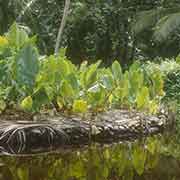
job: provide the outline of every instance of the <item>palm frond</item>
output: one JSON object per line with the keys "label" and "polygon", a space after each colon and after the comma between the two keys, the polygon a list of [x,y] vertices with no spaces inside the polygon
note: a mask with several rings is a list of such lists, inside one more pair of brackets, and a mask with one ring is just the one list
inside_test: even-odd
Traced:
{"label": "palm frond", "polygon": [[160,13],[156,10],[151,10],[147,11],[143,11],[137,14],[137,15],[132,25],[132,30],[133,34],[138,35],[136,34],[140,34],[143,31],[152,27],[156,24],[158,15]]}
{"label": "palm frond", "polygon": [[175,14],[180,12],[180,7],[175,7],[177,8],[160,8],[151,10],[143,11],[142,11],[136,15],[136,16],[133,23],[132,24],[132,32],[135,34],[133,35],[137,35],[141,33],[146,30],[153,28],[159,21],[161,19],[172,14]]}
{"label": "palm frond", "polygon": [[20,21],[23,16],[24,16],[27,11],[31,11],[32,10],[31,7],[32,5],[38,1],[39,0],[27,0],[29,1],[25,2],[24,7],[23,5],[22,10],[17,18],[17,21]]}
{"label": "palm frond", "polygon": [[159,42],[157,43],[161,43],[166,40],[168,40],[166,39],[175,32],[180,29],[180,11],[179,13],[175,13],[168,16],[166,16],[159,20],[154,29],[153,37],[154,41]]}

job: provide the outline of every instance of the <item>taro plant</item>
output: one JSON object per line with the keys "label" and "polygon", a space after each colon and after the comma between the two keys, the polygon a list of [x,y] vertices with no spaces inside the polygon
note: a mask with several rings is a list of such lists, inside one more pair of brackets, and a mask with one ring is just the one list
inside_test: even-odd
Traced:
{"label": "taro plant", "polygon": [[17,24],[13,24],[8,33],[0,38],[0,99],[0,106],[1,111],[8,106],[12,104],[16,106],[20,103],[20,107],[26,111],[36,112],[41,110],[41,108],[54,108],[58,111],[63,111],[78,113],[85,113],[88,111],[99,112],[111,108],[128,108],[142,110],[152,113],[156,113],[157,112],[160,100],[163,95],[163,79],[160,71],[154,71],[153,73],[144,71],[144,70],[139,62],[134,63],[129,69],[123,72],[120,64],[116,61],[109,67],[100,67],[101,61],[88,65],[87,62],[83,62],[80,66],[76,66],[66,58],[64,50],[58,55],[52,55],[48,57],[40,58],[38,51],[35,45],[35,37],[29,38],[26,30]]}
{"label": "taro plant", "polygon": [[22,27],[15,23],[11,27],[8,33],[0,38],[1,43],[0,48],[0,75],[1,73],[0,81],[1,95],[0,99],[5,102],[5,100],[7,105],[16,102],[20,99],[26,96],[30,93],[32,93],[35,82],[36,76],[39,70],[39,60],[38,62],[39,55],[36,47],[35,46],[35,37],[29,38],[27,33]]}
{"label": "taro plant", "polygon": [[74,65],[64,57],[60,56],[58,57],[50,56],[40,62],[40,69],[36,81],[36,85],[31,95],[31,99],[28,95],[23,102],[29,100],[28,104],[32,105],[32,110],[39,110],[42,106],[46,105],[50,107],[54,106],[58,110],[82,113],[89,111],[101,111],[110,108],[134,108],[140,110],[144,110],[151,113],[156,113],[158,109],[160,97],[163,96],[163,82],[161,74],[155,73],[151,78],[151,83],[148,82],[145,74],[139,63],[136,63],[131,66],[129,70],[123,73],[120,64],[116,61],[108,68],[99,68],[100,61],[95,64],[87,65],[86,61],[79,67]]}

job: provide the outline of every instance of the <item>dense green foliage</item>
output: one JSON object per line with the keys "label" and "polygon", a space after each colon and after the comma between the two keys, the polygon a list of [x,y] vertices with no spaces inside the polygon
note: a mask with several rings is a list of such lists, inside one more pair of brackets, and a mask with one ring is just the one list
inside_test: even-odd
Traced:
{"label": "dense green foliage", "polygon": [[[159,64],[151,62],[146,63],[143,65],[146,70],[146,71],[150,72],[154,73],[152,72],[160,71],[162,75],[164,82],[164,89],[165,95],[162,102],[169,103],[171,104],[170,106],[173,107],[170,109],[174,110],[178,109],[175,104],[180,104],[180,64],[178,60],[176,61],[173,60],[163,61],[160,63]],[[172,105],[173,102],[174,106],[172,106]]]}
{"label": "dense green foliage", "polygon": [[142,109],[151,113],[156,113],[158,109],[161,97],[163,96],[163,81],[161,71],[152,72],[148,72],[141,68],[141,64],[137,62],[130,67],[128,71],[123,72],[120,65],[116,60],[111,66],[107,68],[100,67],[100,60],[94,64],[88,65],[86,61],[79,66],[73,65],[65,56],[65,50],[62,50],[59,56],[57,57],[53,55],[41,58],[38,53],[35,43],[36,37],[29,38],[25,30],[20,26],[13,24],[8,33],[0,38],[0,55],[1,59],[0,63],[1,85],[0,83],[1,92],[0,97],[2,110],[12,105],[16,107],[19,103],[22,109],[29,111],[38,111],[43,107],[54,107],[58,110],[63,110],[83,113],[89,111],[102,111],[102,110],[114,107],[119,108],[131,108]]}
{"label": "dense green foliage", "polygon": [[[91,63],[98,59],[102,59],[104,63],[110,65],[115,58],[124,66],[131,64],[134,59],[138,57],[149,57],[152,59],[156,57],[177,57],[180,49],[179,40],[179,26],[180,28],[179,14],[180,10],[178,0],[173,0],[169,1],[165,0],[159,0],[151,1],[145,0],[117,1],[80,0],[71,2],[71,8],[68,19],[68,23],[65,31],[63,35],[63,46],[67,46],[67,56],[75,63],[79,64],[84,60],[89,60]],[[5,2],[1,0],[2,14],[3,19],[0,19],[2,26],[1,32],[6,32],[9,26],[16,20],[21,24],[30,27],[33,33],[38,34],[38,44],[41,53],[52,54],[61,18],[64,5],[64,1],[52,0],[47,1],[39,0],[16,0],[18,1],[9,0]]]}
{"label": "dense green foliage", "polygon": [[166,78],[164,88],[166,92],[166,94],[164,98],[164,102],[165,100],[169,105],[172,111],[174,111],[176,114],[176,128],[179,136],[180,138],[180,68],[177,69],[168,73]]}

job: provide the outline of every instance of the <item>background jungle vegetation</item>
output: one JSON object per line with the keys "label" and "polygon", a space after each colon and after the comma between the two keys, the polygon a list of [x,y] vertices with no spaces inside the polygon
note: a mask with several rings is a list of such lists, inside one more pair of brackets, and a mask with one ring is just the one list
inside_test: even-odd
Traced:
{"label": "background jungle vegetation", "polygon": [[[89,60],[90,62],[94,62],[99,59],[103,60],[104,64],[110,65],[115,58],[124,66],[131,64],[134,59],[146,59],[150,58],[156,60],[160,57],[163,58],[175,58],[178,56],[180,49],[180,6],[179,0],[155,0],[151,1],[147,0],[78,0],[72,0],[68,18],[68,22],[63,35],[63,42],[61,45],[67,48],[66,54],[73,62],[78,64],[84,60]],[[38,34],[38,44],[41,54],[51,54],[53,51],[58,29],[62,16],[64,5],[64,1],[54,0],[50,0],[46,1],[42,0],[5,0],[0,0],[0,25],[1,23],[0,32],[1,34],[7,31],[10,26],[15,20],[22,25],[29,28],[28,33]]]}

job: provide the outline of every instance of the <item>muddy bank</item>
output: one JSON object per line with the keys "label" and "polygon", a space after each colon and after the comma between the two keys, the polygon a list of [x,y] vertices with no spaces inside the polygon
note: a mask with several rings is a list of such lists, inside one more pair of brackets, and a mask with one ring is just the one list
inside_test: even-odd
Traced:
{"label": "muddy bank", "polygon": [[155,116],[149,115],[142,113],[133,111],[121,110],[113,110],[106,112],[97,114],[97,115],[85,117],[77,117],[73,116],[69,117],[62,116],[52,117],[45,116],[37,121],[19,121],[17,120],[13,121],[9,121],[1,119],[0,130],[0,146],[1,152],[11,153],[15,154],[28,153],[32,153],[51,150],[61,147],[68,147],[86,145],[93,142],[102,143],[110,143],[117,142],[123,140],[129,140],[148,135],[157,133],[162,131],[166,125],[168,121],[168,117],[162,114]]}

